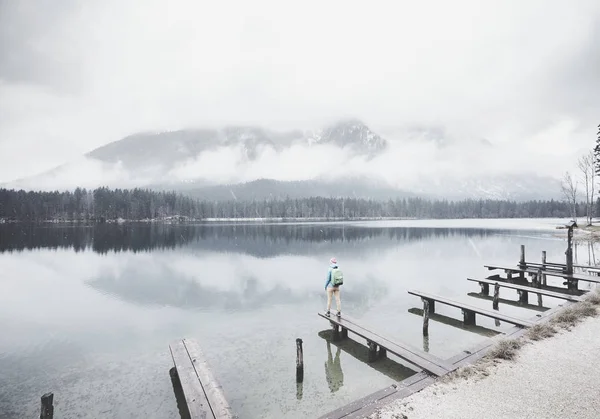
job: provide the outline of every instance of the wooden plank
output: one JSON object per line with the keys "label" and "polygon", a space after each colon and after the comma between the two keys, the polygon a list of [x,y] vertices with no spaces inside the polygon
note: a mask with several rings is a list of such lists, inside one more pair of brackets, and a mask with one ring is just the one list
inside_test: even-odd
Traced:
{"label": "wooden plank", "polygon": [[432,374],[439,376],[444,375],[450,371],[452,368],[439,358],[406,344],[394,342],[357,324],[345,315],[341,318],[331,316],[327,316],[323,313],[318,313],[318,315],[334,324],[346,329],[351,332],[385,349],[389,352],[410,363]]}
{"label": "wooden plank", "polygon": [[377,362],[368,362],[368,348],[363,344],[358,342],[351,338],[341,340],[337,340],[332,339],[332,330],[323,330],[318,333],[318,336],[337,348],[373,369],[379,373],[384,375],[395,381],[398,381],[416,374],[415,368],[410,368],[387,357],[378,359]]}
{"label": "wooden plank", "polygon": [[[595,283],[600,283],[600,277],[596,275],[575,274],[577,273],[569,274],[552,270],[542,270],[542,272],[548,276],[560,277],[567,280],[576,281],[585,281]],[[520,273],[537,274],[538,270],[531,268],[527,268],[523,269],[518,267],[510,267],[491,265],[485,265],[483,266],[489,270],[501,270]]]}
{"label": "wooden plank", "polygon": [[319,419],[346,419],[351,415],[364,409],[368,406],[377,402],[393,394],[398,391],[398,384],[394,384],[390,386],[343,406],[319,417]]}
{"label": "wooden plank", "polygon": [[[472,325],[465,325],[463,321],[437,313],[432,313],[434,314],[430,314],[430,320],[434,321],[470,332],[475,333],[488,337],[492,337],[503,333],[496,330],[483,327],[484,326]],[[423,309],[414,307],[407,309],[409,313],[420,316],[423,316]]]}
{"label": "wooden plank", "polygon": [[[580,296],[585,294],[589,291],[576,289],[571,289],[549,285],[542,285],[541,288],[542,289],[564,294],[571,295]],[[520,285],[528,286],[533,285],[531,281],[516,279],[510,279],[502,278],[498,275],[493,275],[484,279],[491,280],[495,282],[512,284],[512,283]]]}
{"label": "wooden plank", "polygon": [[195,370],[209,403],[214,416],[218,419],[228,419],[233,418],[232,410],[225,397],[222,387],[215,378],[199,346],[196,341],[188,339],[183,339],[183,343],[186,348]]}
{"label": "wooden plank", "polygon": [[577,302],[581,300],[581,298],[577,296],[556,292],[551,291],[540,288],[525,286],[512,283],[503,283],[503,282],[485,279],[478,279],[468,278],[466,280],[481,283],[485,283],[491,285],[498,283],[501,287],[524,291],[539,294],[550,297],[570,301]]}
{"label": "wooden plank", "polygon": [[188,409],[191,419],[216,419],[212,411],[195,369],[193,366],[187,350],[182,340],[179,340],[169,345],[174,364],[177,371]]}
{"label": "wooden plank", "polygon": [[339,408],[318,418],[321,419],[355,419],[367,417],[377,409],[392,401],[409,395],[421,390],[435,381],[436,379],[423,372],[414,375],[398,383],[378,391]]}
{"label": "wooden plank", "polygon": [[451,306],[464,310],[470,311],[478,314],[509,323],[524,327],[531,327],[534,323],[528,320],[520,319],[497,312],[488,310],[462,303],[442,297],[427,293],[414,290],[408,290],[408,293],[413,295],[432,300]]}
{"label": "wooden plank", "polygon": [[[393,341],[387,337],[383,336],[379,333],[367,329],[362,326],[357,324],[355,320],[345,316],[346,321],[371,333],[379,338],[380,340],[377,344],[384,348],[393,347],[397,351],[407,351],[406,357],[410,352],[416,357],[430,363],[440,367],[448,371],[451,370],[451,366],[449,365],[442,359],[406,343]],[[409,359],[402,358],[435,375],[439,375],[425,368],[421,364],[417,364]],[[398,356],[398,352],[390,351]],[[385,342],[385,345],[382,345],[381,342]]]}
{"label": "wooden plank", "polygon": [[[519,301],[512,300],[501,298],[498,299],[499,304],[512,306],[541,312],[545,311],[549,309],[549,307],[540,306],[527,303],[523,303]],[[487,301],[493,302],[494,297],[487,295],[482,295],[481,293],[473,292],[468,292],[467,296]]]}

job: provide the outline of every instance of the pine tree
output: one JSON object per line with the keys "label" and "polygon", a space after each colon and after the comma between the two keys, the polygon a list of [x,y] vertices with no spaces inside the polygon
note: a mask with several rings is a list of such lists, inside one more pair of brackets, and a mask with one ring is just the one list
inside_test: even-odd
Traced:
{"label": "pine tree", "polygon": [[596,166],[596,173],[600,175],[600,123],[598,126],[596,145],[594,149],[594,153]]}

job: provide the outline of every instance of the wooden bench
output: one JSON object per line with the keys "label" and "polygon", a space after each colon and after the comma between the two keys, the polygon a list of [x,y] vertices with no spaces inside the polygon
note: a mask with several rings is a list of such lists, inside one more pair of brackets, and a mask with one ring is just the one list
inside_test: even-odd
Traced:
{"label": "wooden bench", "polygon": [[528,293],[535,293],[541,295],[574,302],[581,301],[580,297],[568,294],[546,290],[545,289],[532,287],[505,282],[501,282],[488,279],[479,279],[467,278],[468,281],[479,282],[483,294],[489,295],[489,285],[497,285],[501,287],[513,289],[519,291],[520,297],[520,301],[524,303],[528,303]]}
{"label": "wooden bench", "polygon": [[483,266],[489,270],[503,270],[508,273],[520,273],[523,278],[525,273],[532,275],[538,275],[540,272],[545,275],[562,278],[566,280],[565,284],[568,289],[577,289],[578,281],[585,281],[595,283],[600,283],[600,277],[595,275],[575,274],[568,274],[561,272],[550,270],[536,269],[530,268],[510,267],[490,265],[485,265]]}
{"label": "wooden bench", "polygon": [[194,340],[182,339],[174,342],[169,345],[170,350],[189,413],[190,419],[230,419],[234,417],[222,389],[211,372],[203,355],[198,345]]}
{"label": "wooden bench", "polygon": [[522,327],[530,327],[534,325],[533,321],[517,318],[503,314],[497,311],[492,311],[462,303],[446,298],[423,292],[413,290],[409,290],[408,293],[417,296],[429,302],[429,309],[430,313],[435,313],[435,303],[437,302],[461,309],[463,313],[464,323],[473,325],[476,324],[475,315],[478,314]]}
{"label": "wooden bench", "polygon": [[[359,325],[355,321],[344,315],[340,318],[333,316],[335,315],[327,316],[323,313],[318,313],[318,315],[330,321],[334,327],[334,332],[342,337],[347,337],[347,332],[349,331],[367,340],[370,352],[370,361],[374,361],[377,348],[379,348],[379,355],[384,356],[389,352],[425,371],[436,376],[442,376],[453,370],[452,366],[448,364],[443,360],[414,347],[404,343],[394,342],[389,339],[382,336]],[[337,329],[341,327],[341,331]]]}

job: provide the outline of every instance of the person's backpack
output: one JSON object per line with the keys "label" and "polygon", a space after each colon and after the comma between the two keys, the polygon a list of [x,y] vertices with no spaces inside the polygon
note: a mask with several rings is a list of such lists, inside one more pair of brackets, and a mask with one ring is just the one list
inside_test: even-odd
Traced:
{"label": "person's backpack", "polygon": [[336,268],[332,270],[332,283],[334,287],[335,287],[339,286],[343,284],[343,272],[338,268]]}

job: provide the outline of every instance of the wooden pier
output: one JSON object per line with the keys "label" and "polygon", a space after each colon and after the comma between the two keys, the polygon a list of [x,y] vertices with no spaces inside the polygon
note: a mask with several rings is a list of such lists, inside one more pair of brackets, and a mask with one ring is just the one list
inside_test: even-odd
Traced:
{"label": "wooden pier", "polygon": [[527,297],[529,293],[533,293],[544,296],[575,302],[582,300],[579,296],[565,293],[552,291],[542,288],[533,287],[512,283],[496,281],[492,279],[479,279],[467,278],[467,280],[479,283],[482,287],[482,294],[489,295],[489,285],[517,290],[520,294],[519,301],[526,304],[528,299]]}
{"label": "wooden pier", "polygon": [[[401,348],[396,355],[423,370],[407,379],[358,400],[320,417],[319,419],[352,419],[365,418],[390,402],[401,399],[421,390],[434,382],[439,377],[458,368],[472,364],[487,354],[495,345],[498,338],[504,337],[517,338],[523,335],[527,329],[537,324],[546,322],[565,308],[581,301],[581,296],[588,291],[577,288],[578,281],[586,281],[600,285],[600,269],[590,266],[573,264],[572,251],[572,229],[575,223],[570,223],[569,227],[566,264],[546,262],[546,252],[542,252],[542,263],[533,263],[525,261],[525,248],[521,245],[521,257],[517,265],[513,267],[494,265],[483,265],[489,270],[504,270],[507,274],[507,278],[502,278],[497,274],[491,275],[484,279],[467,278],[468,281],[475,282],[480,286],[480,293],[468,293],[468,296],[491,300],[493,310],[488,310],[425,292],[408,290],[408,293],[420,297],[424,304],[423,309],[411,308],[407,311],[414,314],[422,314],[424,319],[423,330],[424,339],[428,339],[428,324],[429,319],[472,332],[494,335],[483,342],[448,359],[444,360],[422,351],[411,349],[408,345],[395,343],[359,325],[345,315],[341,318],[329,317],[319,313],[320,316],[330,320],[336,335],[342,339],[348,336],[348,330],[365,339],[372,353],[375,354],[378,346],[385,356],[386,351],[394,353],[392,349],[395,345]],[[532,310],[538,313],[528,319],[522,319],[500,313],[497,309],[500,303],[513,305]],[[475,320],[477,314],[495,319],[497,326],[503,321],[513,326],[501,332],[477,326]],[[448,305],[462,310],[462,321],[435,314],[436,303]],[[499,288],[513,289],[518,292],[518,301],[499,299]],[[558,277],[565,280],[566,289],[546,284],[546,276]],[[542,307],[542,297],[558,298],[562,303],[553,308]],[[527,298],[530,293],[538,294],[538,306],[530,305]],[[573,272],[574,268],[585,269],[598,275],[589,275]],[[490,297],[490,286],[494,287],[494,297]],[[375,361],[378,357],[370,357],[370,361]],[[531,277],[531,282],[526,279],[526,275]]]}
{"label": "wooden pier", "polygon": [[182,415],[191,419],[233,419],[234,417],[220,385],[213,375],[196,341],[185,339],[174,341],[169,346],[176,372],[184,397],[184,407],[180,406],[180,411],[184,411]]}
{"label": "wooden pier", "polygon": [[407,293],[421,297],[422,300],[429,302],[429,309],[431,313],[435,312],[435,303],[437,302],[454,307],[458,308],[462,310],[465,324],[476,325],[476,314],[481,315],[522,327],[529,327],[533,326],[534,322],[528,320],[515,318],[504,314],[497,311],[487,310],[474,306],[448,299],[444,297],[438,296],[428,293],[411,290]]}
{"label": "wooden pier", "polygon": [[323,313],[317,313],[323,318],[330,321],[334,330],[334,335],[338,336],[342,339],[348,337],[348,330],[366,340],[369,348],[371,362],[375,361],[377,357],[384,357],[389,352],[408,362],[411,367],[418,371],[425,371],[435,376],[441,376],[446,374],[452,370],[451,366],[441,359],[404,343],[395,342],[376,333],[362,326],[358,325],[356,321],[351,319],[345,315],[340,318],[333,316],[327,316]]}

